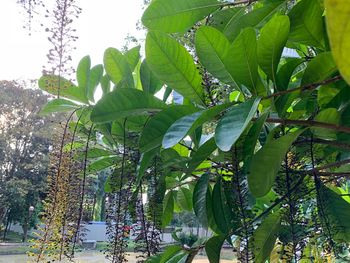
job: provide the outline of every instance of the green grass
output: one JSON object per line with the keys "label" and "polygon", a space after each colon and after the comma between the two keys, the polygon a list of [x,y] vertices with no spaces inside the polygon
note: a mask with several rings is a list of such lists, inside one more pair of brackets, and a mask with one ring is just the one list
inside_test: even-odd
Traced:
{"label": "green grass", "polygon": [[[18,233],[12,231],[8,231],[7,235],[6,236],[5,242],[8,243],[21,243],[22,241],[22,235]],[[0,240],[0,242],[3,242],[2,236],[3,238],[3,233],[1,233]],[[28,235],[28,240],[33,238],[32,236]]]}

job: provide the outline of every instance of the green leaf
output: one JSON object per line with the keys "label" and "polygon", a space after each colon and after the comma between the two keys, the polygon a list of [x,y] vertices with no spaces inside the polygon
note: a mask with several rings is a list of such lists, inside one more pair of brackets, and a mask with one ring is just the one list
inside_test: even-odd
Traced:
{"label": "green leaf", "polygon": [[104,95],[110,92],[111,90],[111,84],[110,79],[108,75],[105,75],[101,77],[100,82],[103,93],[103,95]]}
{"label": "green leaf", "polygon": [[260,97],[254,100],[252,99],[245,102],[236,106],[234,106],[222,117],[217,126],[215,132],[215,141],[219,148],[223,151],[229,151],[249,124],[251,120],[254,116],[257,110],[260,101]]}
{"label": "green leaf", "polygon": [[302,59],[298,58],[289,58],[286,63],[282,65],[278,71],[276,79],[276,87],[278,91],[280,91],[287,90],[292,76],[295,70],[303,61]]}
{"label": "green leaf", "polygon": [[203,174],[199,179],[196,184],[193,193],[193,209],[199,221],[203,226],[203,227],[207,227],[208,225],[207,207],[206,200],[207,194],[209,182],[209,174]]}
{"label": "green leaf", "polygon": [[141,157],[137,168],[136,179],[136,184],[138,187],[142,181],[143,176],[146,170],[149,166],[152,161],[157,154],[159,150],[160,149],[156,148],[151,151],[146,152],[141,154]]}
{"label": "green leaf", "polygon": [[173,216],[174,210],[174,195],[173,191],[169,191],[165,196],[164,198],[163,205],[164,208],[162,218],[162,226],[163,228],[167,226],[170,222]]}
{"label": "green leaf", "polygon": [[248,182],[249,188],[252,194],[256,197],[262,197],[268,193],[272,187],[274,183],[277,174],[280,169],[281,164],[291,145],[296,139],[304,130],[300,130],[295,132],[287,134],[277,139],[268,141],[251,159],[250,166],[250,173],[248,176]]}
{"label": "green leaf", "polygon": [[301,84],[302,85],[310,84],[319,82],[325,80],[337,71],[337,67],[333,59],[332,54],[331,52],[323,52],[325,53],[321,53],[314,58],[309,62],[302,79]]}
{"label": "green leaf", "polygon": [[212,75],[225,83],[230,85],[237,86],[233,78],[228,69],[229,65],[227,65],[225,58],[230,55],[230,47],[231,45],[228,39],[221,32],[214,28],[209,26],[202,26],[197,30],[195,38],[195,45],[197,53],[201,63]]}
{"label": "green leaf", "polygon": [[149,120],[142,132],[139,143],[140,148],[141,152],[146,152],[151,150],[157,147],[161,146],[163,137],[168,129],[175,121],[184,116],[193,113],[199,110],[192,106],[180,105],[173,105],[164,110],[160,112]]}
{"label": "green leaf", "polygon": [[76,86],[70,81],[62,77],[57,76],[53,75],[45,75],[40,78],[38,82],[39,86],[39,88],[51,94],[56,96],[59,94],[60,96],[86,104],[88,104],[88,101],[86,97],[85,91],[86,90]]}
{"label": "green leaf", "polygon": [[288,15],[289,15],[291,24],[289,38],[290,41],[295,42],[306,45],[322,48],[324,47],[324,42],[323,35],[324,30],[323,21],[322,17],[323,11],[318,0],[302,0],[295,5]]}
{"label": "green leaf", "polygon": [[201,111],[196,112],[190,115],[187,115],[181,118],[172,124],[164,136],[162,144],[164,148],[168,148],[172,147],[181,141],[185,136],[194,132],[195,130],[206,122],[209,121],[221,112],[231,105],[227,103],[225,104],[217,105],[211,108]]}
{"label": "green leaf", "polygon": [[177,196],[177,201],[180,206],[183,210],[192,211],[193,206],[192,201],[192,191],[189,189],[185,187],[181,187],[178,191]]}
{"label": "green leaf", "polygon": [[225,237],[223,236],[213,236],[206,242],[205,246],[205,250],[208,257],[210,263],[219,263],[220,261],[220,255],[222,246],[225,240]]}
{"label": "green leaf", "polygon": [[93,173],[103,170],[116,164],[116,162],[120,160],[120,158],[116,156],[113,156],[109,157],[104,157],[96,161],[92,162],[88,165],[87,170],[90,174]]}
{"label": "green leaf", "polygon": [[224,26],[222,31],[230,41],[233,41],[239,34],[242,30],[248,27],[252,27],[257,28],[261,27],[265,22],[278,12],[278,10],[285,6],[285,0],[276,0],[272,1],[265,1],[263,5],[259,8],[255,8],[250,12],[251,7],[245,8],[241,8],[237,9],[237,12],[232,11],[232,16],[224,22]]}
{"label": "green leaf", "polygon": [[117,85],[123,80],[125,83],[127,87],[132,88],[134,87],[134,82],[131,69],[126,58],[121,52],[114,48],[109,48],[105,51],[104,56],[104,66],[106,71],[109,76],[111,81],[116,85]]}
{"label": "green leaf", "polygon": [[87,90],[87,88],[89,80],[90,69],[91,65],[91,61],[90,56],[84,56],[80,61],[78,65],[76,74],[78,85],[81,88],[85,90]]}
{"label": "green leaf", "polygon": [[259,39],[257,43],[258,61],[261,68],[269,78],[276,84],[276,73],[277,69],[282,53],[284,47],[288,39],[290,24],[288,16],[274,16],[261,30]]}
{"label": "green leaf", "polygon": [[52,113],[59,112],[63,112],[72,111],[80,107],[80,106],[71,101],[63,99],[55,99],[50,101],[41,109],[40,114],[42,115],[46,115]]}
{"label": "green leaf", "polygon": [[[337,125],[339,125],[341,121],[341,115],[339,111],[335,108],[326,108],[318,113],[315,118],[315,121],[332,124]],[[328,140],[336,140],[337,138],[337,132],[332,130],[321,128],[312,128],[312,130],[316,137]]]}
{"label": "green leaf", "polygon": [[269,257],[274,247],[276,241],[280,226],[281,222],[281,217],[279,213],[274,213],[266,217],[255,231],[254,231],[252,239],[253,240],[254,256],[254,262],[259,263],[264,263]]}
{"label": "green leaf", "polygon": [[142,115],[148,112],[157,112],[167,107],[163,102],[152,95],[148,93],[139,90],[133,89],[117,89],[105,96],[95,105],[91,114],[91,119],[93,122],[100,123],[107,122],[126,117],[134,115]]}
{"label": "green leaf", "polygon": [[229,52],[229,56],[226,57],[224,62],[227,66],[229,72],[237,83],[244,86],[250,90],[254,95],[258,94],[258,74],[257,51],[257,47],[256,34],[253,28],[245,28],[239,35],[232,44]]}
{"label": "green leaf", "polygon": [[89,100],[94,102],[94,95],[97,87],[103,75],[103,66],[101,65],[97,65],[92,68],[91,69],[89,75],[89,81],[87,87],[86,93],[87,97]]}
{"label": "green leaf", "polygon": [[191,173],[193,171],[204,161],[208,158],[215,149],[217,149],[217,147],[214,138],[212,138],[207,141],[195,152],[191,155],[191,159],[188,164],[188,169],[187,173]]}
{"label": "green leaf", "polygon": [[188,99],[204,106],[204,100],[203,89],[201,84],[202,79],[190,53],[174,39],[167,35],[161,32],[149,32],[146,39],[146,52],[147,62],[150,68],[156,76],[157,78]]}
{"label": "green leaf", "polygon": [[127,62],[128,62],[131,72],[133,72],[138,63],[140,59],[140,46],[136,46],[126,52],[124,56],[125,56]]}
{"label": "green leaf", "polygon": [[327,11],[326,15],[327,23],[327,28],[332,51],[333,56],[341,74],[348,84],[350,84],[350,58],[349,54],[350,46],[350,28],[348,23],[350,12],[350,1],[334,0],[325,0],[325,6]]}
{"label": "green leaf", "polygon": [[219,7],[222,3],[215,0],[194,0],[190,1],[186,0],[178,0],[175,2],[171,0],[158,0],[156,1],[152,1],[144,13],[141,20],[146,27],[152,30],[158,30],[163,31],[168,33],[179,32],[183,32],[190,28],[198,21],[204,18]]}
{"label": "green leaf", "polygon": [[142,89],[146,92],[151,93],[149,94],[154,94],[160,90],[162,88],[163,84],[160,82],[149,68],[147,63],[146,60],[144,60],[141,65],[140,72],[140,76],[142,85]]}
{"label": "green leaf", "polygon": [[[329,225],[331,226],[332,238],[339,242],[347,243],[350,242],[350,219],[349,221],[350,213],[350,204],[346,201],[340,196],[325,186],[321,184],[320,198],[321,196],[321,205],[324,212],[322,219],[322,221],[327,220]],[[320,206],[320,203],[317,204]]]}

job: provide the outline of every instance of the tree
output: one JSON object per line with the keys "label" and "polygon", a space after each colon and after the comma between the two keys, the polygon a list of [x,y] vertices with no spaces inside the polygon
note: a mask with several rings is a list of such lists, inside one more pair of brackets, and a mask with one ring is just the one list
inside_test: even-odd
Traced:
{"label": "tree", "polygon": [[[3,81],[0,83],[1,89],[0,130],[1,151],[0,182],[0,197],[1,221],[6,226],[3,236],[5,240],[8,225],[12,223],[19,223],[23,228],[25,234],[23,240],[26,241],[28,228],[35,226],[37,219],[37,214],[41,206],[40,202],[45,197],[45,185],[48,162],[47,163],[50,143],[49,135],[50,131],[54,127],[50,120],[39,115],[40,108],[47,102],[47,96],[44,96],[40,90],[24,89],[21,84],[14,82]],[[31,206],[35,207],[37,210],[29,212]]]}
{"label": "tree", "polygon": [[[81,207],[84,203],[86,176],[94,168],[94,172],[109,168],[110,173],[105,186],[111,197],[109,213],[113,216],[114,230],[111,236],[112,262],[124,262],[123,229],[129,215],[136,214],[133,219],[141,230],[142,250],[151,262],[190,262],[201,249],[205,248],[210,262],[219,262],[221,248],[225,240],[236,246],[237,256],[241,262],[297,262],[308,261],[326,255],[331,258],[345,260],[350,239],[348,184],[348,142],[350,130],[348,119],[349,79],[348,46],[350,42],[346,21],[350,4],[340,0],[262,1],[257,0],[226,2],[212,0],[180,1],[159,0],[151,2],[141,20],[148,30],[145,46],[146,57],[141,64],[138,47],[123,53],[113,48],[105,50],[103,65],[91,66],[89,56],[82,59],[77,70],[77,85],[59,76],[43,76],[39,82],[40,88],[61,98],[52,101],[44,107],[43,112],[76,110],[78,120],[73,123],[74,130],[79,129],[79,140],[85,141],[81,197]],[[193,210],[201,225],[212,230],[213,236],[191,247],[171,246],[158,255],[159,245],[151,242],[160,231],[171,222],[174,211]],[[165,103],[172,89],[184,97],[182,104]],[[99,84],[103,94],[102,99],[95,103],[93,96]],[[149,196],[147,206],[139,199],[145,192]],[[184,32],[189,30],[194,38],[183,39]],[[154,95],[163,88],[163,101]],[[56,191],[53,187],[52,200],[56,200]],[[78,233],[82,216],[76,222]],[[239,242],[233,243],[232,237],[237,237]],[[53,211],[47,210],[49,219]]]}

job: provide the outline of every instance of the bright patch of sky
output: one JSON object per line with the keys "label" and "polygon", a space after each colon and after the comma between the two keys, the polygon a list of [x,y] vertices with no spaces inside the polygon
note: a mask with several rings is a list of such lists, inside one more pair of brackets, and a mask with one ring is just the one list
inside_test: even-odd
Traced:
{"label": "bright patch of sky", "polygon": [[[125,37],[129,34],[139,38],[144,34],[136,29],[136,23],[141,17],[143,0],[81,0],[76,2],[84,9],[78,20],[75,20],[74,24],[79,38],[76,44],[77,49],[72,53],[74,69],[81,58],[86,55],[90,55],[92,59],[92,65],[102,63],[103,53],[106,48],[111,47],[122,48],[125,42]],[[16,0],[2,0],[0,12],[0,33],[1,37],[0,46],[0,80],[35,79],[41,77],[42,67],[47,61],[46,55],[50,47],[50,45],[47,39],[48,35],[44,31],[46,24],[42,29],[34,20],[32,35],[28,36],[28,30],[23,29],[26,15],[20,5],[16,4]]]}

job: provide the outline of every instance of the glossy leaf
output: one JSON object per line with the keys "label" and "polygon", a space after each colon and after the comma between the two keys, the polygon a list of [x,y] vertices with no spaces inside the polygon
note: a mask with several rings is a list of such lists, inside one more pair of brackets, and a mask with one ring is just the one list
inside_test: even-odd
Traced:
{"label": "glossy leaf", "polygon": [[280,226],[281,222],[281,217],[279,213],[274,213],[266,217],[255,231],[254,231],[252,239],[253,240],[254,256],[254,262],[259,263],[264,263],[269,257],[274,247],[276,241]]}
{"label": "glossy leaf", "polygon": [[192,191],[189,189],[185,187],[180,187],[177,194],[177,201],[180,206],[183,210],[192,211],[193,206],[192,201]]}
{"label": "glossy leaf", "polygon": [[164,148],[168,148],[172,147],[181,141],[186,135],[190,134],[195,131],[195,130],[206,122],[209,121],[221,112],[230,106],[230,104],[223,104],[212,107],[206,110],[196,112],[190,115],[185,116],[181,118],[172,124],[164,136],[162,144]]}
{"label": "glossy leaf", "polygon": [[350,1],[334,0],[324,0],[327,11],[326,17],[327,21],[327,28],[333,56],[341,74],[348,84],[350,84],[350,58],[349,54],[350,46],[350,28],[348,22],[349,17],[350,13]]}
{"label": "glossy leaf", "polygon": [[323,34],[324,30],[322,16],[323,11],[320,6],[320,2],[317,0],[302,0],[294,6],[288,15],[290,18],[291,25],[289,39],[290,41],[312,46],[323,48],[324,44]]}
{"label": "glossy leaf", "polygon": [[149,32],[146,39],[146,51],[147,63],[158,79],[162,81],[176,91],[186,98],[199,104],[204,104],[203,89],[201,83],[201,77],[192,57],[184,47],[179,44],[176,40],[165,34],[160,32]]}
{"label": "glossy leaf", "polygon": [[137,167],[136,180],[136,185],[138,186],[142,182],[142,178],[146,170],[150,165],[152,161],[157,154],[159,150],[159,149],[156,148],[151,151],[146,152],[141,154],[141,157],[139,163]]}
{"label": "glossy leaf", "polygon": [[252,157],[250,164],[250,172],[248,176],[248,182],[249,188],[252,194],[256,197],[261,197],[267,194],[271,189],[274,183],[277,174],[280,169],[283,160],[291,145],[296,139],[303,131],[303,130],[296,131],[298,132],[289,133],[277,139],[269,141]]}
{"label": "glossy leaf", "polygon": [[104,66],[106,71],[109,76],[111,81],[116,85],[120,83],[122,81],[124,81],[127,87],[133,88],[134,86],[134,82],[131,69],[125,56],[118,50],[114,48],[109,48],[105,51],[104,56]]}
{"label": "glossy leaf", "polygon": [[170,222],[173,216],[174,208],[174,195],[173,191],[169,191],[165,196],[164,198],[163,205],[164,210],[163,208],[162,222],[162,226],[163,228],[167,226]]}
{"label": "glossy leaf", "polygon": [[261,30],[259,39],[257,43],[258,61],[261,68],[265,73],[275,84],[276,82],[276,73],[277,69],[282,53],[284,47],[288,39],[290,24],[288,16],[274,16]]}
{"label": "glossy leaf", "polygon": [[50,101],[41,109],[40,114],[44,115],[57,112],[63,112],[72,111],[80,107],[80,106],[71,101],[63,99],[55,99]]}
{"label": "glossy leaf", "polygon": [[206,200],[208,188],[209,180],[209,175],[207,174],[203,174],[199,179],[196,184],[193,193],[193,209],[199,221],[204,227],[208,227],[208,223],[207,208]]}
{"label": "glossy leaf", "polygon": [[175,105],[167,108],[156,115],[150,119],[144,128],[140,138],[139,144],[141,152],[146,152],[151,150],[157,147],[161,146],[163,138],[166,132],[173,123],[180,118],[187,115],[199,110],[191,106],[179,105]]}
{"label": "glossy leaf", "polygon": [[219,263],[220,261],[220,255],[222,246],[225,240],[225,237],[223,236],[213,236],[206,242],[205,246],[205,250],[208,257],[210,263]]}
{"label": "glossy leaf", "polygon": [[145,114],[148,112],[157,112],[167,107],[163,102],[152,95],[135,89],[116,89],[115,91],[111,92],[108,96],[104,96],[95,106],[91,114],[91,121],[98,123],[107,122],[122,118],[127,117],[134,115],[140,115]]}
{"label": "glossy leaf", "polygon": [[177,32],[183,32],[191,27],[198,21],[204,18],[209,14],[219,7],[222,4],[216,0],[194,0],[190,1],[186,0],[179,0],[175,2],[171,0],[158,0],[156,1],[152,1],[144,13],[141,20],[146,27],[152,30],[158,30],[170,33]]}
{"label": "glossy leaf", "polygon": [[260,101],[260,97],[254,100],[252,99],[231,108],[220,120],[216,128],[215,133],[215,141],[219,148],[223,151],[229,151],[235,143],[246,128],[255,114],[257,110]]}
{"label": "glossy leaf", "polygon": [[188,164],[188,171],[186,172],[190,173],[195,170],[198,166],[210,156],[215,149],[217,149],[217,147],[214,138],[211,138],[202,145],[200,146],[198,150],[191,155],[191,159]]}
{"label": "glossy leaf", "polygon": [[281,91],[283,90],[287,90],[292,76],[297,67],[303,62],[303,60],[299,58],[289,58],[286,63],[281,66],[277,73],[276,80],[277,90]]}

